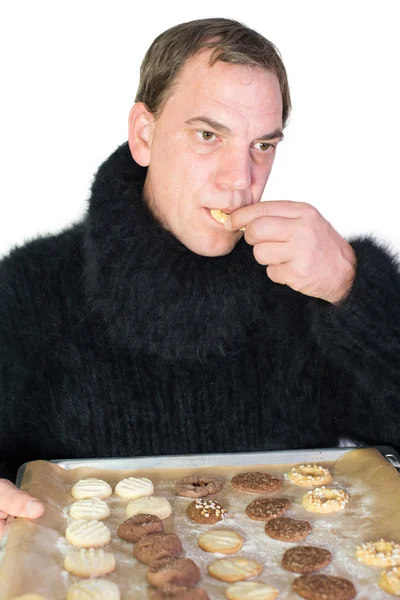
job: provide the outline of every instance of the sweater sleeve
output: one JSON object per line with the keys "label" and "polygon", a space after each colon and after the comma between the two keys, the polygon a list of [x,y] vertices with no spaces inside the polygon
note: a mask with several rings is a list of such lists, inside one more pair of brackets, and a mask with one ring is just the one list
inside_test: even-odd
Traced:
{"label": "sweater sleeve", "polygon": [[386,444],[400,448],[400,272],[399,263],[393,252],[372,237],[364,237],[350,241],[357,257],[356,276],[348,296],[337,306],[318,299],[313,306],[313,330],[319,349],[328,359],[339,379],[342,373],[347,385],[339,386],[341,397],[335,400],[346,408],[342,413],[341,434],[371,445]]}

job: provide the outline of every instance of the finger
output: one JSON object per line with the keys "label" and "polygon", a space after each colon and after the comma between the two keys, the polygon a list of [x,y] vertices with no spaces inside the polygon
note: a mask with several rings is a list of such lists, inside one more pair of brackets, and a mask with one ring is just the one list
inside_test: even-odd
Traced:
{"label": "finger", "polygon": [[0,540],[2,539],[5,523],[5,519],[0,519]]}
{"label": "finger", "polygon": [[0,519],[4,519],[7,518],[8,514],[3,511],[0,511]]}
{"label": "finger", "polygon": [[285,263],[278,265],[269,265],[267,268],[267,275],[273,282],[278,283],[284,285],[290,285],[293,279],[293,275],[292,270],[290,263]]}
{"label": "finger", "polygon": [[245,241],[251,245],[261,242],[282,242],[289,241],[298,227],[298,223],[295,219],[291,219],[282,217],[274,217],[260,217],[250,222],[245,229]]}
{"label": "finger", "polygon": [[4,479],[0,481],[0,510],[10,515],[31,518],[36,518],[42,515],[44,511],[44,505],[38,500],[29,495],[28,493],[21,491],[10,482]]}
{"label": "finger", "polygon": [[266,201],[260,202],[244,207],[238,209],[231,213],[230,218],[225,221],[224,225],[227,230],[237,230],[248,225],[252,221],[260,217],[271,216],[277,216],[295,219],[301,216],[307,209],[307,207],[314,208],[304,203],[285,200],[278,201]]}
{"label": "finger", "polygon": [[264,242],[255,244],[253,250],[253,254],[257,262],[262,265],[278,265],[289,262],[293,259],[293,253],[290,244],[286,242]]}

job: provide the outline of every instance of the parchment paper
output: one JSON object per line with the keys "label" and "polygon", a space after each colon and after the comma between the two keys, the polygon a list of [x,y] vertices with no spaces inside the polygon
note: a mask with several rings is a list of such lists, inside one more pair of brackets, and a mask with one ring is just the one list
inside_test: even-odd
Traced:
{"label": "parchment paper", "polygon": [[[20,488],[43,501],[47,509],[41,518],[34,521],[18,518],[12,524],[0,568],[0,600],[8,600],[20,594],[31,592],[41,594],[48,600],[65,600],[68,587],[80,579],[63,570],[63,561],[68,550],[73,548],[64,539],[65,529],[71,521],[68,515],[69,509],[74,500],[70,493],[73,484],[81,478],[96,477],[108,481],[113,488],[117,482],[128,476],[147,477],[153,481],[156,495],[164,496],[172,503],[173,515],[163,523],[167,532],[174,532],[181,538],[186,556],[192,558],[199,566],[202,576],[200,586],[206,589],[212,600],[225,600],[225,591],[228,585],[208,576],[207,565],[223,555],[203,552],[196,543],[200,533],[211,528],[233,529],[245,536],[245,544],[237,555],[256,559],[264,565],[264,570],[257,580],[269,583],[280,589],[279,600],[293,600],[299,598],[290,588],[295,575],[281,568],[281,559],[285,550],[295,544],[270,539],[264,532],[264,524],[250,520],[244,512],[246,506],[258,496],[234,491],[228,482],[234,474],[248,470],[262,470],[281,477],[292,465],[259,465],[206,468],[121,471],[101,470],[87,467],[66,471],[57,465],[44,461],[29,463]],[[349,452],[335,463],[322,462],[333,474],[334,484],[346,489],[352,498],[344,511],[330,515],[319,515],[307,512],[301,505],[302,496],[308,490],[285,481],[282,490],[271,495],[288,498],[293,506],[286,516],[309,520],[313,527],[312,533],[301,544],[314,545],[329,549],[333,554],[332,563],[321,572],[327,574],[345,577],[353,582],[358,592],[357,600],[387,600],[391,597],[377,586],[381,570],[364,566],[354,559],[355,545],[363,541],[385,538],[400,543],[400,478],[396,470],[374,449],[358,449]],[[122,599],[147,598],[149,589],[145,581],[146,567],[134,559],[132,553],[133,545],[120,539],[116,532],[119,525],[125,518],[125,508],[128,502],[114,495],[106,500],[110,504],[111,516],[103,522],[110,528],[113,541],[103,549],[116,555],[117,570],[106,577],[119,585]],[[226,484],[221,492],[212,497],[229,511],[224,521],[212,526],[195,524],[186,517],[186,508],[192,500],[175,496],[174,485],[178,479],[194,473],[222,477]]]}

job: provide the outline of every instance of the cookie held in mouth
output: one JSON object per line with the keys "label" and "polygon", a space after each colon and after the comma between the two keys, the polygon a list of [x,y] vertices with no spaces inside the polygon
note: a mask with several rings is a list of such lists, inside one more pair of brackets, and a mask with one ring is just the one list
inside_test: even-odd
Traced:
{"label": "cookie held in mouth", "polygon": [[[210,209],[211,216],[219,223],[224,224],[227,219],[229,215],[222,211],[218,209]],[[246,231],[244,227],[239,230],[241,231]]]}

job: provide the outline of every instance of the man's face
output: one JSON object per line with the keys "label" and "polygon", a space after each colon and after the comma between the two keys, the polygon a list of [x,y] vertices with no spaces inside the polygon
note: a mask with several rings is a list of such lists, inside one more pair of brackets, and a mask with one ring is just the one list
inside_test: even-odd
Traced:
{"label": "man's face", "polygon": [[[207,64],[212,51],[207,50],[192,57],[186,62],[178,79],[178,86],[166,103],[160,118],[152,123],[150,141],[150,162],[144,187],[144,196],[161,224],[193,252],[205,256],[217,256],[229,253],[244,233],[229,232],[211,216],[210,209],[220,209],[228,214],[241,207],[259,202],[271,171],[282,124],[282,97],[277,77],[261,68],[217,62],[210,68]],[[274,133],[272,139],[265,140],[265,134]]]}

